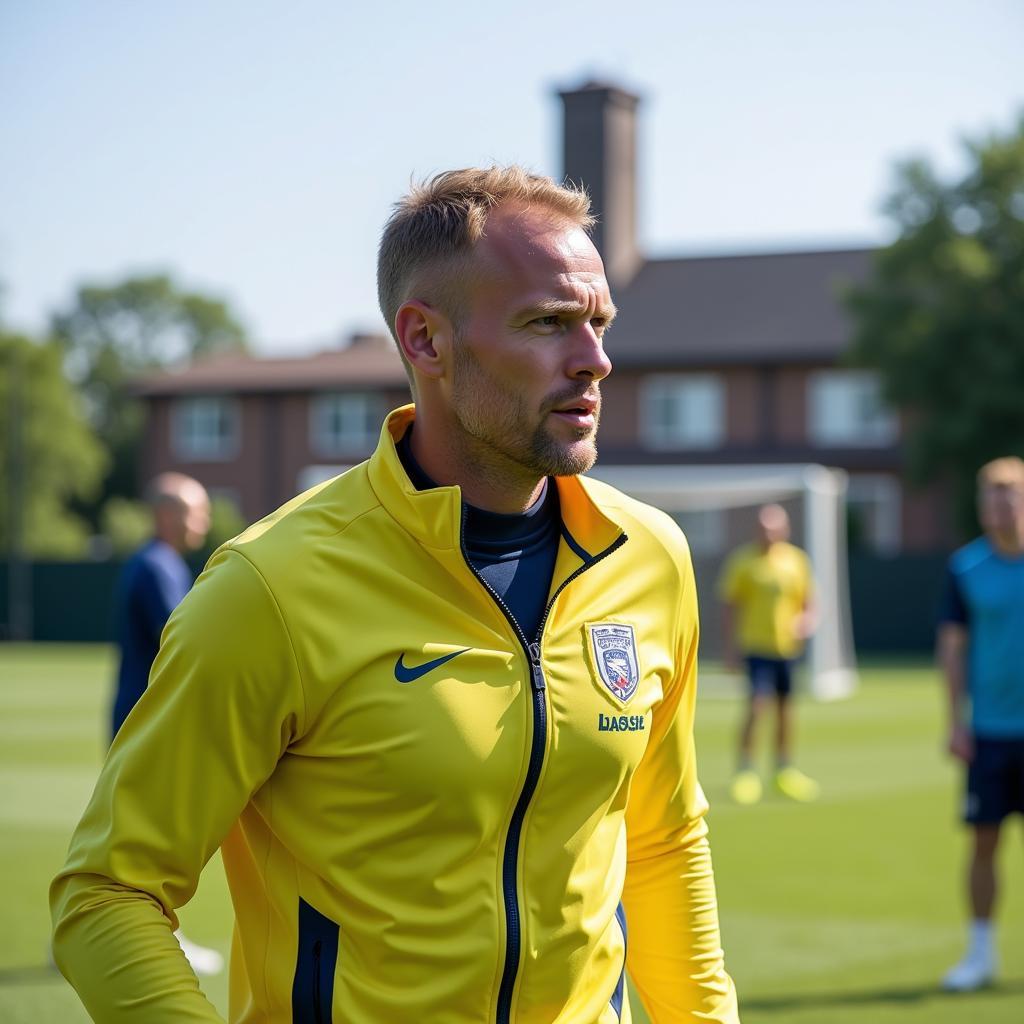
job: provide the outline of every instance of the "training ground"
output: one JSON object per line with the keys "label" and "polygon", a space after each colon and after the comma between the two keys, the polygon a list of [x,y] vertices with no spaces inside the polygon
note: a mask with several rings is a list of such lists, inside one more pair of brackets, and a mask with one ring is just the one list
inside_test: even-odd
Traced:
{"label": "training ground", "polygon": [[[1001,859],[1005,896],[1000,914],[999,947],[1004,968],[998,986],[977,994],[950,997],[937,990],[937,978],[961,953],[964,934],[961,877],[967,839],[957,821],[959,774],[942,752],[943,708],[938,678],[930,666],[862,665],[862,685],[852,699],[824,705],[805,699],[800,708],[799,765],[822,782],[823,797],[816,805],[796,806],[770,794],[758,807],[740,809],[729,803],[726,790],[733,759],[733,734],[740,708],[734,685],[710,674],[699,705],[697,736],[700,774],[713,809],[709,815],[727,963],[740,991],[743,1024],[1007,1024],[1024,1020],[1024,829],[1020,820],[1008,821]],[[73,993],[48,961],[47,885],[62,861],[70,833],[89,795],[104,747],[112,659],[109,647],[0,646],[0,888],[0,1020],[8,1024],[75,1024],[89,1020]],[[221,868],[215,860],[204,875],[197,896],[180,916],[190,938],[227,952],[231,915]],[[226,975],[203,981],[204,990],[223,1013],[226,1009]],[[634,1020],[648,1020],[634,999]]]}

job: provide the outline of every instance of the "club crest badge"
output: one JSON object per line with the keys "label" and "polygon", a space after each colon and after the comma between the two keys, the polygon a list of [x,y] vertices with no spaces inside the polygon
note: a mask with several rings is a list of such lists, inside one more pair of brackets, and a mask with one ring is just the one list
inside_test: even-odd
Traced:
{"label": "club crest badge", "polygon": [[637,690],[640,675],[633,626],[607,623],[587,625],[594,667],[601,681],[615,699],[625,706]]}

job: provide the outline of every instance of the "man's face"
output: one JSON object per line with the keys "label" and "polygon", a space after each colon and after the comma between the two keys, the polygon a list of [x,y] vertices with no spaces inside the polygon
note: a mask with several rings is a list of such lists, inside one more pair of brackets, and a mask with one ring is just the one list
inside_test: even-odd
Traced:
{"label": "man's face", "polygon": [[183,521],[184,537],[184,542],[189,550],[198,550],[203,544],[210,529],[211,521],[210,501],[206,493],[203,491],[192,496],[185,503],[185,512]]}
{"label": "man's face", "polygon": [[979,490],[979,518],[985,532],[1006,533],[1016,531],[1024,534],[1024,484],[1016,483],[983,484]]}
{"label": "man's face", "polygon": [[778,506],[768,506],[759,511],[757,526],[757,537],[761,544],[767,547],[779,542],[788,540],[790,533],[789,520],[785,510]]}
{"label": "man's face", "polygon": [[158,515],[162,514],[165,518],[162,532],[171,544],[181,552],[198,550],[202,545],[210,528],[210,502],[205,490],[201,488],[187,488],[172,501],[164,502],[158,509]]}
{"label": "man's face", "polygon": [[602,337],[614,314],[602,261],[584,230],[544,209],[507,206],[495,210],[488,219],[486,234],[474,250],[473,269],[464,294],[464,315],[455,336],[450,400],[452,416],[478,463],[498,469],[507,460],[538,476],[578,474],[590,468],[596,458],[596,434],[600,413],[599,383],[612,367],[603,349]]}

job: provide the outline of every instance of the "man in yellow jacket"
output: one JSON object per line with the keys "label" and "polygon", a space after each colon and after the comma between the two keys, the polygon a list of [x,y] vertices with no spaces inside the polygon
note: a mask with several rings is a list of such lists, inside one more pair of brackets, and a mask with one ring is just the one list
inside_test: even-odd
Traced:
{"label": "man in yellow jacket", "polygon": [[792,669],[815,625],[814,589],[810,562],[805,552],[789,542],[790,529],[788,515],[782,505],[768,504],[758,510],[756,541],[736,549],[725,563],[719,582],[719,594],[726,606],[725,639],[726,663],[732,666],[738,661],[737,651],[743,654],[749,680],[749,701],[740,731],[738,770],[731,783],[731,795],[738,804],[754,804],[762,797],[762,783],[752,761],[756,728],[770,703],[775,706],[775,787],[793,800],[808,802],[817,798],[819,785],[791,763],[793,731],[792,698]]}
{"label": "man in yellow jacket", "polygon": [[626,968],[656,1024],[704,1021],[738,1024],[735,991],[724,969],[702,793],[697,780],[693,739],[698,629],[693,574],[686,542],[668,517],[580,474],[594,463],[601,381],[611,369],[601,341],[615,314],[600,258],[586,232],[591,222],[585,195],[513,167],[448,172],[416,188],[395,207],[380,244],[379,299],[411,378],[416,404],[390,414],[371,460],[295,499],[218,551],[167,626],[148,689],[117,737],[51,894],[56,960],[96,1020],[107,1022],[217,1021],[173,937],[176,910],[192,896],[203,864],[221,846],[236,913],[230,977],[230,1020],[237,1022],[610,1024],[630,1020]]}

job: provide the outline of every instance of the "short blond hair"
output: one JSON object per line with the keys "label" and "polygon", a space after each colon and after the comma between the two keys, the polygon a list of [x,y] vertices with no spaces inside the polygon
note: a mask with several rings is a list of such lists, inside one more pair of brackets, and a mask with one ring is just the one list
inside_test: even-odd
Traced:
{"label": "short blond hair", "polygon": [[587,230],[594,224],[587,192],[571,184],[559,185],[552,178],[531,173],[518,165],[460,169],[444,172],[412,187],[407,195],[397,202],[385,226],[378,251],[377,277],[379,306],[396,343],[395,320],[400,306],[414,296],[439,306],[455,323],[461,315],[460,296],[467,274],[467,257],[485,232],[488,215],[498,205],[509,202],[545,207]]}
{"label": "short blond hair", "polygon": [[990,486],[1008,486],[1024,488],[1024,460],[1016,456],[1004,456],[988,462],[979,469],[977,476],[978,489]]}

